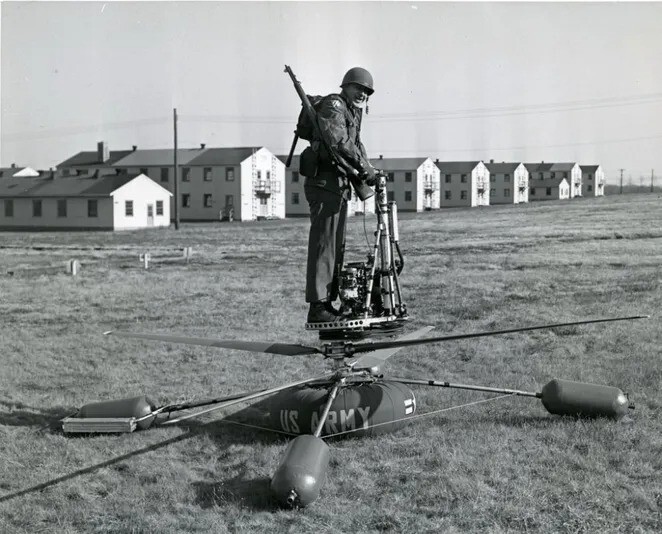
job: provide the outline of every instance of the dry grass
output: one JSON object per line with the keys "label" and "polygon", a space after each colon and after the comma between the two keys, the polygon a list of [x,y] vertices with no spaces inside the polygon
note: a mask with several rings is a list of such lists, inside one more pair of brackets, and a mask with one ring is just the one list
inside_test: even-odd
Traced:
{"label": "dry grass", "polygon": [[[220,413],[179,428],[164,427],[127,435],[65,438],[57,421],[87,402],[148,394],[160,403],[250,390],[319,374],[324,364],[317,358],[272,356],[106,338],[100,333],[113,328],[271,341],[315,342],[304,330],[303,281],[307,224],[304,219],[241,224],[185,225],[177,232],[3,234],[0,249],[0,532],[427,532],[656,532],[662,529],[662,452],[660,330],[662,243],[662,204],[655,194],[401,215],[401,233],[406,261],[403,283],[414,326],[432,324],[439,335],[594,317],[651,313],[650,320],[485,338],[403,350],[389,362],[393,374],[534,390],[555,377],[614,385],[632,393],[638,410],[621,421],[581,421],[548,415],[536,399],[509,398],[459,409],[451,407],[490,397],[470,392],[415,388],[420,412],[443,410],[384,437],[333,441],[331,467],[319,501],[304,511],[278,510],[267,493],[269,478],[279,464],[286,442],[283,438],[225,423]],[[362,218],[350,221],[350,255],[358,260],[367,252]],[[65,261],[77,257],[84,267],[76,279],[63,274]],[[191,264],[166,260],[187,245],[195,249]],[[149,271],[142,270],[137,256],[146,250],[158,259]]]}

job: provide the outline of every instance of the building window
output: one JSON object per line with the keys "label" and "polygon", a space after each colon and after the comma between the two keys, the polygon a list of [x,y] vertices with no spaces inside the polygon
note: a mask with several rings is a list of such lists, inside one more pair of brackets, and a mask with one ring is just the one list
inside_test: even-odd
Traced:
{"label": "building window", "polygon": [[411,182],[412,180],[412,172],[405,172],[405,182]]}
{"label": "building window", "polygon": [[504,189],[504,195],[505,197],[509,197],[511,193],[511,190],[509,188],[505,188],[507,189]]}
{"label": "building window", "polygon": [[42,215],[42,201],[40,200],[33,200],[33,216],[36,217],[41,217]]}
{"label": "building window", "polygon": [[299,172],[297,171],[292,171],[292,183],[298,183],[299,181]]}
{"label": "building window", "polygon": [[230,194],[225,196],[225,206],[228,207],[232,207],[234,204],[233,199],[233,195]]}
{"label": "building window", "polygon": [[203,194],[203,206],[206,207],[212,207],[212,194]]}
{"label": "building window", "polygon": [[490,182],[496,182],[496,177],[495,175],[491,175],[490,178]]}
{"label": "building window", "polygon": [[491,188],[490,191],[490,195],[492,196],[496,195],[496,190],[495,188]]}
{"label": "building window", "polygon": [[536,190],[535,188],[531,188],[530,190],[530,194],[533,196],[535,196],[535,192]]}
{"label": "building window", "polygon": [[266,171],[266,180],[270,180],[271,178],[271,176],[270,171]]}
{"label": "building window", "polygon": [[460,197],[462,200],[467,199],[467,192],[468,191],[465,190],[461,191],[461,197]]}
{"label": "building window", "polygon": [[190,180],[190,168],[187,167],[183,167],[182,170],[182,181],[185,182],[189,182]]}
{"label": "building window", "polygon": [[587,187],[587,191],[590,192],[592,191],[592,185],[589,184]]}
{"label": "building window", "polygon": [[163,216],[164,214],[164,209],[163,211],[164,205],[162,200],[157,200],[156,203],[156,215],[159,216]]}
{"label": "building window", "polygon": [[451,174],[446,174],[445,177],[445,183],[451,183]]}
{"label": "building window", "polygon": [[140,169],[139,173],[142,174],[148,175],[148,169],[146,168],[140,168]]}
{"label": "building window", "polygon": [[166,167],[162,167],[160,170],[160,181],[163,182],[168,182],[169,180],[169,169]]}
{"label": "building window", "polygon": [[256,177],[259,181],[261,178],[261,170],[257,170],[257,174]]}
{"label": "building window", "polygon": [[60,217],[67,217],[67,200],[65,199],[58,199],[57,202],[57,216]]}
{"label": "building window", "polygon": [[412,199],[412,192],[410,191],[405,191],[404,194],[404,199],[406,202],[410,202]]}
{"label": "building window", "polygon": [[133,205],[133,201],[132,200],[129,200],[125,201],[125,216],[130,217],[134,215]]}
{"label": "building window", "polygon": [[13,217],[14,215],[14,206],[13,199],[5,199],[4,203],[4,207],[5,217]]}
{"label": "building window", "polygon": [[461,177],[461,183],[466,183],[467,181],[467,176],[466,174],[462,174]]}
{"label": "building window", "polygon": [[445,200],[451,200],[451,191],[445,191],[445,196],[444,194]]}
{"label": "building window", "polygon": [[592,180],[593,177],[592,174],[588,174],[588,180]]}
{"label": "building window", "polygon": [[182,203],[182,207],[186,207],[184,208],[190,207],[190,194],[182,194],[181,199]]}
{"label": "building window", "polygon": [[87,204],[88,212],[88,217],[93,218],[99,217],[98,216],[98,201],[96,200],[88,200]]}
{"label": "building window", "polygon": [[547,196],[551,196],[552,190],[552,188],[551,187],[547,187],[546,190],[546,194]]}
{"label": "building window", "polygon": [[[387,181],[390,182],[394,182],[394,174],[393,172],[389,172],[387,175]],[[391,200],[393,199],[388,199]]]}
{"label": "building window", "polygon": [[394,201],[394,192],[392,191],[388,191],[387,196],[387,200],[390,201]]}
{"label": "building window", "polygon": [[234,168],[232,167],[226,167],[226,181],[234,181],[235,179]]}
{"label": "building window", "polygon": [[205,167],[203,171],[203,180],[206,181],[211,181],[212,179],[212,168],[208,167]]}
{"label": "building window", "polygon": [[504,182],[508,183],[509,181],[510,183],[510,174],[506,173],[504,176]]}
{"label": "building window", "polygon": [[299,193],[297,192],[292,192],[292,197],[291,195],[293,205],[298,205],[299,203]]}
{"label": "building window", "polygon": [[267,205],[267,197],[260,197],[260,204],[263,205]]}

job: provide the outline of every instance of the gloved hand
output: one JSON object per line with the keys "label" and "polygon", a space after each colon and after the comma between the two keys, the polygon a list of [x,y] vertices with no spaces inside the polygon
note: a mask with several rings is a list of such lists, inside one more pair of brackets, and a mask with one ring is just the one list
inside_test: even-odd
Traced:
{"label": "gloved hand", "polygon": [[378,182],[378,177],[375,173],[375,169],[373,168],[369,168],[361,177],[364,182],[368,185],[374,187]]}

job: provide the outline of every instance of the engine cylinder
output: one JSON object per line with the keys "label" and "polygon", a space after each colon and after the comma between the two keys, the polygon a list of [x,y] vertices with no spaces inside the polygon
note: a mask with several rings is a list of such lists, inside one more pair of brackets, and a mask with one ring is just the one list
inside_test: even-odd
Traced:
{"label": "engine cylinder", "polygon": [[292,508],[297,507],[305,507],[318,498],[328,467],[330,453],[328,445],[321,439],[312,435],[301,435],[292,440],[289,444],[284,457],[273,477],[270,484],[271,490],[278,502],[284,506]]}
{"label": "engine cylinder", "polygon": [[[157,407],[146,395],[137,397],[119,400],[91,403],[81,407],[76,416],[79,418],[128,418],[133,417],[137,419],[147,416]],[[147,417],[136,424],[141,429],[148,428],[153,423],[154,417]]]}
{"label": "engine cylinder", "polygon": [[557,379],[553,379],[542,388],[541,399],[544,406],[550,413],[560,415],[573,415],[591,417],[597,417],[601,416],[619,418],[626,414],[630,403],[623,391],[616,387]]}

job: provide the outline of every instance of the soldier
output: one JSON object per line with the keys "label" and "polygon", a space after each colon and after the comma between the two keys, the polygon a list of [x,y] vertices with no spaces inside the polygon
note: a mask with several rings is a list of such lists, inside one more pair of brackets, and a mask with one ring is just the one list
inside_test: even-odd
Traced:
{"label": "soldier", "polygon": [[[351,192],[347,176],[335,167],[320,141],[314,139],[311,145],[317,152],[317,172],[305,180],[304,187],[306,198],[309,204],[311,224],[309,237],[306,282],[306,302],[311,303],[306,322],[331,322],[337,320],[339,313],[332,304],[338,296],[337,277],[342,266],[347,207]],[[369,96],[374,92],[372,75],[366,70],[355,66],[345,74],[341,84],[341,94],[329,94],[316,106],[319,127],[327,146],[344,160],[350,168],[355,170],[361,179],[370,185],[374,185],[375,171],[369,161],[360,137],[362,113],[367,104]]]}

